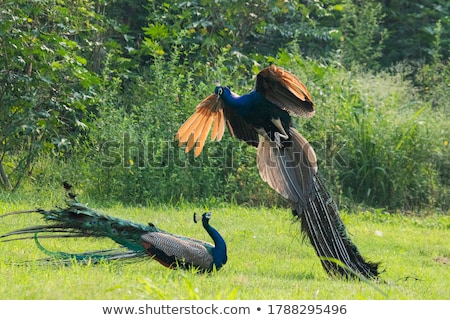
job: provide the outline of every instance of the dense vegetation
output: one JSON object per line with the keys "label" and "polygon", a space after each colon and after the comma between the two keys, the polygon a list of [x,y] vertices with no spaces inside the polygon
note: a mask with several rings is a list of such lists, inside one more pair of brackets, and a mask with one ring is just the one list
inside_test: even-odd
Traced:
{"label": "dense vegetation", "polygon": [[131,204],[196,202],[209,204],[222,201],[252,204],[283,204],[278,196],[262,182],[255,167],[255,150],[227,136],[221,143],[209,143],[200,157],[195,159],[174,143],[172,136],[202,98],[211,93],[217,80],[241,94],[249,91],[259,70],[271,63],[283,66],[299,76],[310,90],[317,107],[316,116],[309,120],[298,119],[296,125],[313,145],[320,160],[320,169],[343,204],[361,204],[395,210],[414,210],[424,208],[436,208],[446,212],[450,205],[449,88],[450,4],[444,0],[396,1],[329,0],[325,1],[198,1],[182,2],[142,0],[125,1],[51,0],[32,1],[18,0],[3,0],[0,17],[0,184],[3,196],[15,192],[34,194],[58,187],[63,180],[70,180],[84,196],[104,204],[116,202]]}

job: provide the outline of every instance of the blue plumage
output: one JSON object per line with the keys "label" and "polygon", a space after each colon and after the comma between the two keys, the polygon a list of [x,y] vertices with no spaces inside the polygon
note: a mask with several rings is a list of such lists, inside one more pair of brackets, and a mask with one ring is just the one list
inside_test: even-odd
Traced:
{"label": "blue plumage", "polygon": [[[236,112],[249,126],[253,130],[262,135],[267,135],[270,140],[275,141],[276,139],[275,132],[282,136],[286,135],[283,140],[288,141],[290,136],[287,133],[292,125],[292,118],[288,112],[271,102],[259,92],[254,90],[247,94],[241,96],[233,95],[228,87],[216,87],[215,92],[223,101],[226,106]],[[279,121],[279,127],[276,126],[276,121]]]}
{"label": "blue plumage", "polygon": [[202,225],[214,242],[214,246],[215,247],[211,248],[214,264],[217,269],[220,269],[224,265],[225,265],[228,259],[227,254],[227,247],[225,241],[217,230],[211,226],[210,227],[209,220],[212,214],[209,212],[202,214]]}

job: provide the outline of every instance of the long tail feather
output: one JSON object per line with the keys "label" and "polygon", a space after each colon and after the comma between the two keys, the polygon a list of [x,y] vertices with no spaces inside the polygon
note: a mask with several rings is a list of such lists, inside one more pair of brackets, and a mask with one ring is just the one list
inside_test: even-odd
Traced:
{"label": "long tail feather", "polygon": [[[293,210],[293,214],[300,217],[301,221],[301,229],[310,241],[321,261],[322,265],[329,275],[342,276],[348,278],[363,276],[369,278],[376,278],[379,274],[378,268],[380,264],[366,261],[360,253],[357,247],[351,240],[348,235],[344,224],[340,217],[338,209],[336,204],[327,190],[320,176],[317,173],[314,178],[314,197],[309,200],[307,208],[302,211]],[[340,261],[343,266],[335,261]]]}
{"label": "long tail feather", "polygon": [[[145,249],[141,244],[141,236],[146,233],[151,232],[164,232],[151,225],[146,225],[102,214],[75,201],[67,201],[67,206],[63,208],[57,207],[50,210],[39,209],[13,212],[0,216],[3,217],[11,215],[35,212],[41,214],[43,218],[47,221],[47,225],[38,225],[12,231],[8,233],[1,235],[2,241],[10,241],[17,240],[34,239],[37,247],[45,253],[55,258],[66,260],[75,260],[79,261],[94,260],[113,260],[121,258],[128,258],[146,255]],[[38,239],[51,238],[76,238],[79,237],[109,238],[122,246],[122,249],[106,250],[76,254],[61,252],[53,252],[44,248]]]}
{"label": "long tail feather", "polygon": [[315,153],[304,137],[299,134],[294,128],[290,129],[292,145],[281,149],[272,142],[265,139],[258,147],[258,157],[257,161],[260,174],[263,180],[267,182],[270,186],[291,203],[294,216],[299,217],[301,222],[301,231],[309,240],[321,260],[322,265],[328,274],[336,276],[342,276],[347,278],[363,276],[369,278],[376,278],[379,274],[377,263],[367,262],[361,255],[356,247],[347,234],[345,225],[341,219],[336,205],[317,172]]}
{"label": "long tail feather", "polygon": [[[44,237],[39,237],[36,232],[33,237],[35,241],[36,246],[43,252],[54,259],[57,259],[58,263],[68,263],[72,261],[75,261],[83,263],[98,263],[102,261],[109,261],[121,259],[128,259],[146,256],[146,252],[138,252],[130,250],[115,249],[111,249],[94,251],[78,253],[69,253],[58,251],[51,251],[46,248],[39,242],[39,238],[46,238]],[[45,261],[50,261],[50,259],[42,259]]]}

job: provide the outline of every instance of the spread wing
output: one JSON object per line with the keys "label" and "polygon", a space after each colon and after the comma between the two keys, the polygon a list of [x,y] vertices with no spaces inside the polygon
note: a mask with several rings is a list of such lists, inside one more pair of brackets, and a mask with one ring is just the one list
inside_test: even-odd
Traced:
{"label": "spread wing", "polygon": [[200,154],[202,150],[208,135],[212,127],[211,141],[215,140],[220,141],[224,133],[225,123],[223,108],[223,103],[221,99],[217,99],[216,95],[212,94],[206,98],[197,106],[194,114],[189,117],[176,133],[175,140],[179,141],[179,146],[186,144],[186,153],[190,151],[195,145],[197,143],[194,152],[195,158]]}
{"label": "spread wing", "polygon": [[222,99],[213,94],[206,98],[197,106],[194,114],[190,116],[179,129],[174,139],[179,141],[179,146],[186,144],[186,153],[194,148],[194,157],[199,156],[204,146],[209,133],[211,130],[211,141],[215,140],[220,141],[223,136],[226,124],[232,136],[245,141],[249,144],[256,147],[258,144],[258,134],[235,112],[230,108],[226,106]]}
{"label": "spread wing", "polygon": [[265,68],[258,73],[256,81],[255,90],[262,94],[271,102],[283,109],[287,111],[293,115],[305,117],[310,117],[314,115],[314,104],[310,95],[305,85],[295,76],[282,68],[272,65],[269,67]]}

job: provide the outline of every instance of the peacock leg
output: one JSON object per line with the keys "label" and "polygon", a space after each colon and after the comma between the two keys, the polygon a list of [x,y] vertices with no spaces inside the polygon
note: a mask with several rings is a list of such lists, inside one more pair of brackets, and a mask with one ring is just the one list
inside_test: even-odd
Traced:
{"label": "peacock leg", "polygon": [[272,118],[271,121],[280,132],[274,132],[274,139],[277,146],[281,148],[283,144],[281,143],[281,139],[287,140],[289,137],[289,136],[286,132],[279,118],[276,119]]}

